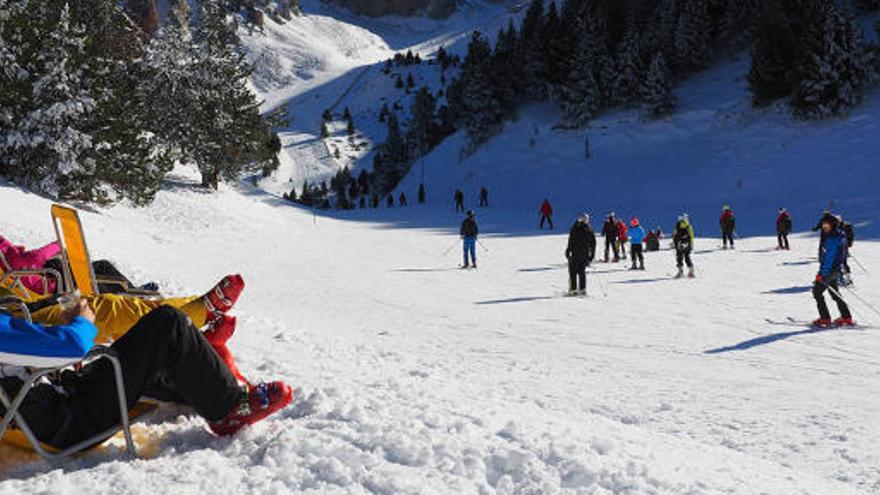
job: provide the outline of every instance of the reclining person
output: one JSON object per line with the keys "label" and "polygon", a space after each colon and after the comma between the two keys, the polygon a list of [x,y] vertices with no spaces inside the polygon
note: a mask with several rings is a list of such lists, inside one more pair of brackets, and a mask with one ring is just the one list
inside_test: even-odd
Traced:
{"label": "reclining person", "polygon": [[[211,431],[218,435],[232,435],[245,426],[256,422],[285,407],[292,399],[292,388],[280,381],[256,385],[240,385],[206,339],[182,312],[169,306],[161,306],[148,314],[111,346],[121,362],[124,386],[129,407],[145,396],[190,406],[207,421]],[[20,411],[40,441],[57,448],[68,447],[113,427],[119,423],[118,400],[112,363],[102,357],[75,371],[64,371],[54,382],[36,385],[26,396]],[[47,327],[0,314],[0,353],[7,355],[32,355],[37,350],[45,357],[82,356],[89,350],[98,331],[94,324],[95,316],[86,301],[81,301],[63,325]],[[3,364],[0,368],[0,384],[9,394],[15,394],[22,385],[19,367]]]}

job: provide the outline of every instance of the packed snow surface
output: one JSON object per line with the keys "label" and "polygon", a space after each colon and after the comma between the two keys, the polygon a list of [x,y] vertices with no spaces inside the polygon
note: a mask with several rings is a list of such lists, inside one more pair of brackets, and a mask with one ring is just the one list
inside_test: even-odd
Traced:
{"label": "packed snow surface", "polygon": [[[360,222],[314,216],[258,191],[241,188],[208,195],[179,175],[148,208],[117,207],[81,213],[94,258],[111,258],[138,281],[156,280],[167,294],[201,293],[225,273],[242,272],[248,285],[236,308],[240,325],[230,345],[245,373],[254,379],[284,379],[298,387],[295,405],[233,438],[213,438],[202,420],[170,406],[136,430],[144,459],[127,459],[119,441],[72,460],[49,464],[14,448],[0,446],[1,493],[764,493],[868,493],[880,491],[880,426],[876,412],[880,395],[877,316],[853,299],[863,329],[818,331],[785,320],[815,317],[808,286],[815,272],[816,238],[796,235],[791,252],[774,252],[775,238],[742,239],[734,251],[718,251],[715,239],[699,239],[695,257],[699,278],[673,281],[673,253],[649,253],[646,272],[627,272],[622,264],[597,264],[589,275],[589,298],[561,298],[566,285],[563,235],[491,235],[483,236],[479,271],[460,271],[456,218],[443,210],[423,208],[364,213]],[[48,201],[7,185],[0,188],[3,233],[29,246],[52,240]],[[863,241],[853,251],[868,271],[880,266],[879,246]],[[857,295],[870,301],[880,288],[880,280],[856,271]],[[448,229],[388,228],[425,216],[446,221]]]}

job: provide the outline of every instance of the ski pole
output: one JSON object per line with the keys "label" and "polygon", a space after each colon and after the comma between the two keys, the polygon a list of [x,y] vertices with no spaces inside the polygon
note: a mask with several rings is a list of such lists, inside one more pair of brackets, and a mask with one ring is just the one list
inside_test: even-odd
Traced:
{"label": "ski pole", "polygon": [[866,275],[870,275],[870,273],[860,262],[855,256],[850,253],[848,257],[852,258],[860,269],[864,271]]}
{"label": "ski pole", "polygon": [[596,276],[596,278],[603,293],[603,296],[606,297],[608,296],[607,292],[602,281],[602,279],[598,271],[595,270],[595,267],[592,271]]}
{"label": "ski pole", "polygon": [[484,249],[487,253],[491,251],[478,239],[476,239],[478,244]]}
{"label": "ski pole", "polygon": [[455,246],[458,245],[459,241],[460,240],[457,240],[447,248],[444,252],[443,256],[444,256],[448,255]]}
{"label": "ski pole", "polygon": [[[875,313],[880,316],[880,311],[874,306],[868,302],[863,298],[857,294],[853,289],[849,289],[849,293],[853,295],[855,298],[861,302]],[[842,297],[839,292],[834,289],[827,284],[823,282],[823,284],[839,297],[842,299]]]}

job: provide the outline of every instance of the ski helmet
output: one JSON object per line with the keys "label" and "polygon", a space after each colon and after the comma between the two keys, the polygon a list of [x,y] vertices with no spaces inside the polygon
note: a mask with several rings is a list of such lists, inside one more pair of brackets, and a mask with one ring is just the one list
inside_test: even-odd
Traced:
{"label": "ski helmet", "polygon": [[469,210],[466,212],[466,216],[470,218],[475,216],[475,212],[473,210]]}
{"label": "ski helmet", "polygon": [[585,224],[588,224],[590,220],[590,215],[585,212],[578,216],[578,221]]}

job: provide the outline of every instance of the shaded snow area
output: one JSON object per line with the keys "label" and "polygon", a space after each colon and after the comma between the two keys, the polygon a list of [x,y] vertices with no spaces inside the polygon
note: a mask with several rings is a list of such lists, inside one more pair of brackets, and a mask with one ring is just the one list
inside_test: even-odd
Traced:
{"label": "shaded snow area", "polygon": [[[563,235],[483,237],[479,271],[460,271],[455,224],[445,229],[394,228],[392,223],[419,222],[425,214],[444,224],[445,211],[413,208],[364,212],[358,221],[316,217],[257,190],[224,188],[217,194],[204,194],[186,174],[174,177],[149,208],[121,207],[81,212],[93,257],[113,259],[139,283],[155,279],[167,294],[201,293],[227,272],[242,272],[248,285],[235,309],[240,325],[229,346],[251,379],[284,379],[298,387],[294,405],[232,438],[213,438],[201,419],[169,406],[135,429],[145,459],[127,460],[120,439],[75,459],[49,464],[11,447],[0,446],[1,493],[573,493],[618,494],[667,493],[875,493],[880,490],[878,326],[880,318],[854,302],[863,329],[817,331],[786,322],[787,315],[803,321],[815,317],[808,286],[815,271],[815,237],[795,236],[791,252],[774,252],[775,238],[744,238],[736,251],[719,251],[715,239],[698,239],[696,280],[671,280],[674,256],[668,251],[648,254],[646,272],[627,272],[622,265],[598,264],[588,276],[589,298],[561,298],[566,285]],[[30,245],[52,240],[48,201],[4,184],[0,188],[3,234]],[[853,252],[869,271],[880,269],[880,245],[860,241]],[[880,281],[856,271],[856,295],[875,300]]]}

